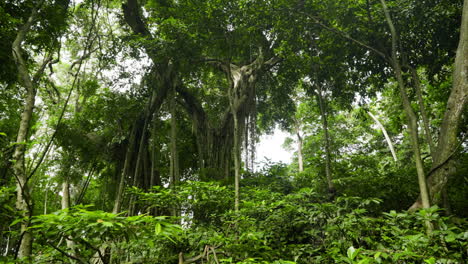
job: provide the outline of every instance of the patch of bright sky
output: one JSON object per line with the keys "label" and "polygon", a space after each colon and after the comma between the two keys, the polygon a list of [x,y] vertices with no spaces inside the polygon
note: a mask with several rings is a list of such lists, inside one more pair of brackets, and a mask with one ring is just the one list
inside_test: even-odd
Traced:
{"label": "patch of bright sky", "polygon": [[263,135],[260,137],[260,141],[256,148],[257,151],[256,156],[256,162],[257,166],[262,167],[262,165],[267,159],[273,162],[282,162],[287,164],[291,163],[292,159],[293,152],[290,152],[284,149],[282,146],[286,138],[290,136],[289,133],[283,131],[276,127],[273,134],[269,135]]}

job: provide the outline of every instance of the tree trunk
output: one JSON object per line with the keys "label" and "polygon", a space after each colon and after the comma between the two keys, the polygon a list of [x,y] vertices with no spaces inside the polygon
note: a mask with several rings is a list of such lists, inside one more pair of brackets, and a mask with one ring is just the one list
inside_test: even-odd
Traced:
{"label": "tree trunk", "polygon": [[137,129],[136,124],[135,124],[132,129],[129,140],[125,157],[125,160],[118,186],[117,193],[115,198],[114,205],[112,213],[116,214],[120,212],[122,204],[123,197],[125,186],[125,182],[129,171],[131,166],[131,162],[133,158],[136,138]]}
{"label": "tree trunk", "polygon": [[233,107],[234,129],[233,133],[234,141],[233,147],[234,165],[234,169],[235,173],[234,177],[235,183],[235,212],[239,211],[239,199],[240,186],[239,188],[240,180],[240,152],[239,127],[238,123],[237,114]]}
{"label": "tree trunk", "polygon": [[38,10],[42,5],[43,1],[40,1],[36,7],[34,7],[27,21],[19,31],[12,45],[12,49],[13,57],[17,67],[18,72],[19,82],[26,90],[26,98],[25,98],[17,136],[15,150],[13,156],[14,163],[13,168],[17,183],[17,200],[16,207],[25,219],[21,223],[21,238],[19,250],[17,253],[19,259],[31,257],[33,239],[31,231],[28,230],[30,218],[33,213],[33,206],[28,185],[28,176],[25,170],[25,162],[26,144],[29,139],[29,130],[35,104],[35,99],[37,91],[37,87],[34,81],[41,73],[41,69],[37,72],[35,78],[31,78],[25,61],[23,57],[21,45],[26,35],[29,31],[37,16]]}
{"label": "tree trunk", "polygon": [[423,121],[423,125],[427,142],[428,143],[430,152],[432,159],[434,159],[434,153],[435,149],[431,131],[430,132],[429,120],[424,103],[424,101],[422,95],[422,88],[417,71],[414,68],[410,67],[410,69],[413,79],[415,89],[418,100],[419,110],[420,108],[421,116]]}
{"label": "tree trunk", "polygon": [[[446,185],[449,177],[454,171],[454,165],[452,159],[459,145],[457,137],[459,130],[459,124],[462,118],[462,114],[466,107],[468,95],[468,5],[468,1],[464,0],[462,19],[460,33],[460,37],[454,67],[452,89],[447,104],[445,113],[443,118],[433,162],[428,178],[428,183],[431,199],[436,204],[440,202],[442,191]],[[421,207],[421,197],[409,209],[416,209]]]}
{"label": "tree trunk", "polygon": [[[423,208],[430,208],[430,203],[423,163],[421,158],[420,149],[418,138],[418,131],[417,118],[412,107],[406,91],[401,68],[397,55],[397,34],[389,13],[388,9],[384,0],[381,0],[387,23],[390,29],[392,38],[392,52],[391,61],[395,76],[397,80],[400,92],[400,94],[407,120],[408,129],[410,136],[410,140],[415,161],[420,192],[422,199]],[[428,231],[430,228],[428,225]]]}
{"label": "tree trunk", "polygon": [[68,179],[65,179],[63,183],[62,184],[62,194],[61,207],[62,209],[66,209],[70,207],[70,185]]}
{"label": "tree trunk", "polygon": [[28,185],[28,178],[25,169],[25,161],[26,143],[29,137],[28,134],[30,122],[32,115],[35,102],[36,89],[33,85],[28,88],[28,93],[25,102],[23,112],[21,116],[21,120],[16,142],[17,144],[13,156],[14,162],[13,171],[16,177],[17,183],[17,200],[16,207],[18,211],[20,211],[25,220],[21,222],[21,231],[22,237],[20,247],[18,253],[18,258],[29,258],[31,255],[33,238],[31,232],[27,230],[29,226],[29,222],[28,218],[32,217],[33,210],[32,206],[32,202],[30,198],[30,193]]}
{"label": "tree trunk", "polygon": [[158,170],[158,166],[157,166],[160,154],[160,146],[157,142],[156,138],[157,132],[156,126],[158,120],[156,116],[153,117],[152,132],[152,141],[151,162],[151,170],[150,189],[154,186],[158,186],[162,185],[160,175]]}
{"label": "tree trunk", "polygon": [[179,163],[177,149],[177,129],[176,106],[176,97],[175,88],[172,93],[172,97],[170,103],[171,121],[170,144],[171,157],[170,161],[171,169],[170,173],[171,179],[171,184],[172,186],[176,186],[178,184],[179,180]]}
{"label": "tree trunk", "polygon": [[298,143],[298,166],[299,172],[303,172],[304,168],[303,167],[303,154],[302,152],[303,138],[301,137],[299,129],[297,128],[296,132]]}
{"label": "tree trunk", "polygon": [[336,191],[334,185],[332,181],[331,162],[331,161],[330,138],[328,128],[327,112],[325,103],[323,100],[323,96],[321,87],[317,87],[317,98],[319,105],[322,122],[323,129],[324,133],[325,153],[326,154],[325,161],[325,169],[328,188],[329,193],[333,198]]}

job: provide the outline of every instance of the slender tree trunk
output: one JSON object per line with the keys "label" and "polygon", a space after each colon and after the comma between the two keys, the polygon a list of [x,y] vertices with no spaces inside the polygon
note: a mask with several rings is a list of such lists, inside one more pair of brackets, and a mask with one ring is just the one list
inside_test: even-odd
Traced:
{"label": "slender tree trunk", "polygon": [[125,182],[129,171],[131,166],[131,162],[133,158],[134,154],[134,150],[136,141],[137,126],[136,123],[132,129],[129,140],[125,157],[125,160],[118,186],[117,193],[115,198],[114,205],[112,213],[116,214],[120,212],[122,204],[123,197],[125,186]]}
{"label": "slender tree trunk", "polygon": [[[144,121],[138,145],[138,149],[136,159],[135,165],[135,169],[133,175],[133,186],[138,186],[138,179],[141,179],[143,177],[142,173],[142,168],[143,158],[146,153],[147,141],[148,143],[147,136],[147,132],[148,128],[153,112],[153,104],[157,96],[156,91],[153,91],[151,99],[149,101],[145,111],[143,114],[144,118]],[[134,199],[136,198],[131,194],[129,204],[129,215],[134,215],[135,206]]]}
{"label": "slender tree trunk", "polygon": [[[37,6],[33,8],[30,16],[25,24],[19,31],[12,45],[12,53],[17,67],[19,80],[20,84],[26,89],[26,95],[21,116],[19,128],[16,141],[16,145],[13,157],[14,162],[13,171],[17,181],[17,201],[16,206],[26,220],[21,222],[21,240],[17,258],[27,258],[31,257],[33,237],[31,231],[28,230],[29,220],[33,213],[33,206],[28,185],[28,176],[25,167],[25,162],[26,144],[29,138],[29,130],[35,104],[35,99],[37,91],[36,85],[30,75],[25,61],[23,57],[21,45],[26,35],[29,31],[37,16],[38,10],[42,5],[43,1],[40,1]],[[36,74],[41,74],[40,69]]]}
{"label": "slender tree trunk", "polygon": [[301,135],[300,134],[299,127],[298,129],[297,127],[296,132],[298,143],[298,166],[299,172],[303,172],[304,169],[303,164],[303,155],[302,151],[303,139]]}
{"label": "slender tree trunk", "polygon": [[161,185],[161,181],[157,165],[159,160],[160,152],[159,153],[160,146],[157,142],[156,138],[157,132],[157,128],[156,130],[158,120],[156,116],[153,117],[152,132],[152,136],[153,140],[152,141],[151,162],[151,174],[150,187],[156,186],[160,186]]}
{"label": "slender tree trunk", "polygon": [[[62,209],[66,209],[70,207],[71,203],[70,202],[70,185],[68,177],[68,175],[66,175],[63,183],[62,184],[62,196],[61,205]],[[66,238],[65,237],[67,248],[71,253],[73,255],[75,255],[74,247],[74,243],[73,241]],[[71,260],[71,263],[77,263],[73,260]]]}
{"label": "slender tree trunk", "polygon": [[432,159],[434,159],[434,153],[435,149],[431,131],[430,132],[429,120],[426,109],[424,105],[424,102],[422,94],[422,88],[419,77],[417,72],[415,68],[410,67],[410,69],[413,79],[415,89],[418,101],[419,108],[421,113],[421,118],[422,116],[424,130],[426,139],[428,144]]}
{"label": "slender tree trunk", "polygon": [[176,107],[176,103],[175,99],[176,94],[174,89],[170,103],[171,121],[171,134],[170,138],[171,142],[170,141],[171,149],[171,185],[174,186],[178,184],[179,180],[179,164],[177,148],[177,130]]}
{"label": "slender tree trunk", "polygon": [[318,87],[317,92],[317,98],[319,105],[322,122],[324,133],[325,152],[326,156],[325,161],[325,169],[328,187],[329,192],[332,196],[333,197],[336,191],[334,185],[332,181],[331,160],[330,139],[328,128],[327,112],[325,103],[323,100],[322,88]]}
{"label": "slender tree trunk", "polygon": [[[25,103],[23,112],[21,116],[21,120],[16,142],[18,143],[13,154],[14,163],[13,170],[17,180],[17,199],[16,208],[21,212],[23,217],[28,218],[32,216],[32,202],[30,199],[30,193],[28,185],[28,178],[25,169],[25,160],[26,144],[28,137],[29,126],[32,115],[35,102],[36,88],[34,87],[30,87]],[[18,258],[30,257],[32,249],[32,236],[31,232],[27,230],[29,223],[27,219],[21,223],[22,239],[18,254]]]}
{"label": "slender tree trunk", "polygon": [[49,186],[49,182],[47,182],[45,190],[44,201],[44,206],[43,204],[44,209],[43,214],[47,214],[48,204],[48,200]]}
{"label": "slender tree trunk", "polygon": [[[388,9],[384,0],[381,0],[387,23],[390,29],[392,37],[392,54],[391,61],[395,76],[397,80],[400,92],[400,94],[407,120],[408,129],[410,136],[410,140],[414,156],[417,173],[420,192],[422,199],[423,208],[430,208],[430,201],[427,186],[423,163],[421,158],[418,134],[417,118],[412,107],[406,91],[401,68],[397,55],[397,34],[391,18]],[[430,228],[428,225],[428,231]]]}
{"label": "slender tree trunk", "polygon": [[233,135],[234,139],[233,150],[234,161],[235,179],[234,177],[235,183],[235,212],[239,212],[240,190],[240,156],[239,145],[240,145],[239,138],[239,127],[237,115],[236,111],[233,109],[234,128]]}

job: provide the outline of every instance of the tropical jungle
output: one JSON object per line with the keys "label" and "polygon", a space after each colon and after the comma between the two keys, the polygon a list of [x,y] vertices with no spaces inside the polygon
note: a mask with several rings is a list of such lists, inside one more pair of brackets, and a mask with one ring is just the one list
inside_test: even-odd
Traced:
{"label": "tropical jungle", "polygon": [[[0,263],[142,264],[193,264],[426,263],[468,263],[468,0],[0,0]],[[263,146],[280,148],[291,156],[289,162],[272,159],[279,151],[271,151],[265,159],[258,150]],[[287,135],[284,139],[265,141],[268,136],[280,132]]]}

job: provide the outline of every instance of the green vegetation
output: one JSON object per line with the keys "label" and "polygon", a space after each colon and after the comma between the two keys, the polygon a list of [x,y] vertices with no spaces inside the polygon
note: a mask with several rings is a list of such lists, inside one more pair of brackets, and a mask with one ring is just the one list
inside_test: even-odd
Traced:
{"label": "green vegetation", "polygon": [[[468,258],[468,107],[468,1],[458,0],[191,0],[5,0],[0,3],[0,217],[0,263],[66,263],[79,264],[158,263],[165,264],[213,263],[261,264],[356,263],[465,263]],[[291,165],[267,161],[260,169],[255,149],[261,135],[272,132],[277,126],[291,134],[282,146],[294,154]]]}

